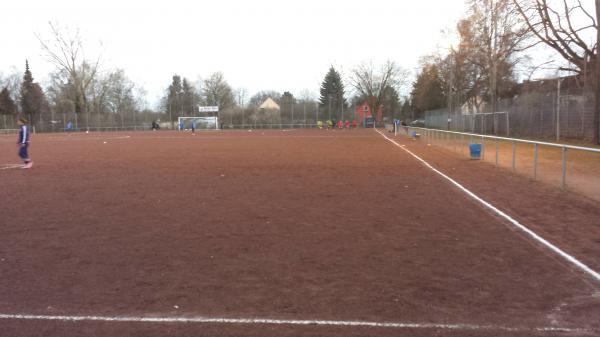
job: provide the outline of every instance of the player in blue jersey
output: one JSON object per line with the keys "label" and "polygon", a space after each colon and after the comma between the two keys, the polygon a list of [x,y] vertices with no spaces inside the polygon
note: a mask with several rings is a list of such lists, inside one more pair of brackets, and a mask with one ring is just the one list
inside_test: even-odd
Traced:
{"label": "player in blue jersey", "polygon": [[28,154],[28,149],[30,137],[30,129],[28,125],[27,126],[28,120],[25,118],[20,118],[17,122],[20,128],[18,141],[19,151],[19,157],[23,160],[25,165],[21,168],[28,169],[34,165]]}

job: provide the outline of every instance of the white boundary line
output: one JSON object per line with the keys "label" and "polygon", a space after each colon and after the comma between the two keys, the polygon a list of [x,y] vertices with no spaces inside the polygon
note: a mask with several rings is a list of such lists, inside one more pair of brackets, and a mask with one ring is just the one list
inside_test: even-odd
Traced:
{"label": "white boundary line", "polygon": [[21,168],[25,165],[21,164],[0,164],[0,170],[12,169]]}
{"label": "white boundary line", "polygon": [[[241,137],[225,136],[205,137],[199,136],[201,137],[192,138],[196,140],[207,141],[238,140],[257,139],[353,139],[370,138],[373,136],[363,135],[365,136],[357,135],[352,135],[340,137],[334,134],[330,135],[309,136],[295,135],[283,135],[285,136],[277,135],[263,135],[259,134],[251,137]],[[180,136],[152,136],[146,137],[144,136],[136,137],[131,138],[139,141],[142,140],[168,139],[170,140],[187,140],[193,139],[187,134]]]}
{"label": "white boundary line", "polygon": [[418,156],[395,141],[389,138],[378,130],[374,130],[381,135],[387,140],[412,156],[424,165],[451,183],[475,200],[501,217],[507,220],[516,227],[569,262],[581,270],[588,274],[597,281],[600,282],[600,274],[570,255],[537,234],[488,202],[484,200],[454,180],[445,174],[435,168],[423,159]]}
{"label": "white boundary line", "polygon": [[47,140],[52,141],[79,141],[84,141],[107,140],[111,140],[128,139],[132,137],[130,135],[102,137],[98,135],[89,136],[85,135],[78,135],[72,136],[69,134],[62,137],[52,136],[40,140],[43,141]]}
{"label": "white boundary line", "polygon": [[474,330],[507,331],[519,332],[526,331],[549,332],[588,332],[599,331],[596,329],[571,328],[563,327],[534,327],[530,328],[522,327],[515,327],[488,325],[464,324],[416,323],[388,322],[353,321],[321,320],[293,320],[261,318],[225,318],[200,316],[186,317],[160,317],[138,316],[82,316],[60,315],[37,315],[15,314],[0,314],[0,319],[11,320],[25,320],[68,321],[72,322],[89,321],[114,322],[151,323],[201,323],[224,324],[269,325],[329,326],[346,327],[361,327],[384,328],[407,329],[430,329],[453,330]]}

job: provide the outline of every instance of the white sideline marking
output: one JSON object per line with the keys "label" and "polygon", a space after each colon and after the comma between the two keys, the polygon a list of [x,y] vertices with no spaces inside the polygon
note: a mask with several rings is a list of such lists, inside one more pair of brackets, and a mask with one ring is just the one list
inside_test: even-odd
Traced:
{"label": "white sideline marking", "polygon": [[464,192],[469,196],[508,221],[531,237],[559,255],[566,260],[594,278],[595,280],[600,282],[600,274],[570,255],[537,234],[488,202],[484,200],[454,180],[445,174],[435,168],[423,159],[393,140],[389,139],[386,135],[375,129],[375,130],[387,140],[401,149],[408,153],[429,168],[450,182]]}
{"label": "white sideline marking", "polygon": [[483,330],[516,331],[561,332],[587,332],[598,331],[595,329],[590,329],[559,327],[534,327],[530,328],[522,327],[515,327],[488,325],[464,324],[417,323],[387,322],[353,321],[318,320],[286,320],[262,318],[227,318],[196,316],[190,317],[159,317],[137,316],[82,316],[60,315],[37,315],[15,314],[0,314],[0,319],[19,320],[72,321],[70,322],[83,321],[151,323],[202,323],[225,324],[272,325],[302,325],[356,327],[391,328],[404,329],[431,329],[454,330]]}
{"label": "white sideline marking", "polygon": [[102,140],[106,140],[127,139],[132,137],[130,135],[120,136],[104,137],[100,137],[97,135],[92,136],[78,135],[70,136],[72,135],[66,135],[62,137],[50,137],[46,138],[47,140],[54,141],[83,141]]}
{"label": "white sideline marking", "polygon": [[[336,135],[309,136],[295,135],[275,136],[267,135],[257,135],[254,139],[283,139],[306,138],[310,138],[319,139],[324,138],[329,139],[333,138],[340,139],[347,139],[370,138],[370,136],[350,135],[341,137],[337,137]],[[137,140],[156,139],[165,139],[186,140],[190,139],[188,135],[182,136],[162,136],[146,137],[142,136],[134,138]],[[209,141],[213,140],[217,141],[222,140],[245,140],[250,138],[226,136],[220,136],[215,137],[202,137],[196,138],[203,141]]]}
{"label": "white sideline marking", "polygon": [[0,166],[0,170],[13,169],[17,168],[21,168],[25,165],[21,164],[1,164]]}

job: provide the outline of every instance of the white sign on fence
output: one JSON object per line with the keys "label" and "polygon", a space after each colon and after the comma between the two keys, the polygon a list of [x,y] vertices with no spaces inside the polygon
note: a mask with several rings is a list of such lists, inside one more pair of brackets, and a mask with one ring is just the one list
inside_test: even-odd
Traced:
{"label": "white sign on fence", "polygon": [[217,106],[199,106],[199,112],[217,112],[219,111],[219,107]]}

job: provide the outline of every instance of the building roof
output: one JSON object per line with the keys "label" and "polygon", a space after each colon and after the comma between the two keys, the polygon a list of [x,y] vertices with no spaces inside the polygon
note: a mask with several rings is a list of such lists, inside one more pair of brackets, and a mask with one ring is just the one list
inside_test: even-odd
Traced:
{"label": "building roof", "polygon": [[280,110],[280,106],[271,98],[269,96],[259,107],[259,109],[276,110]]}

